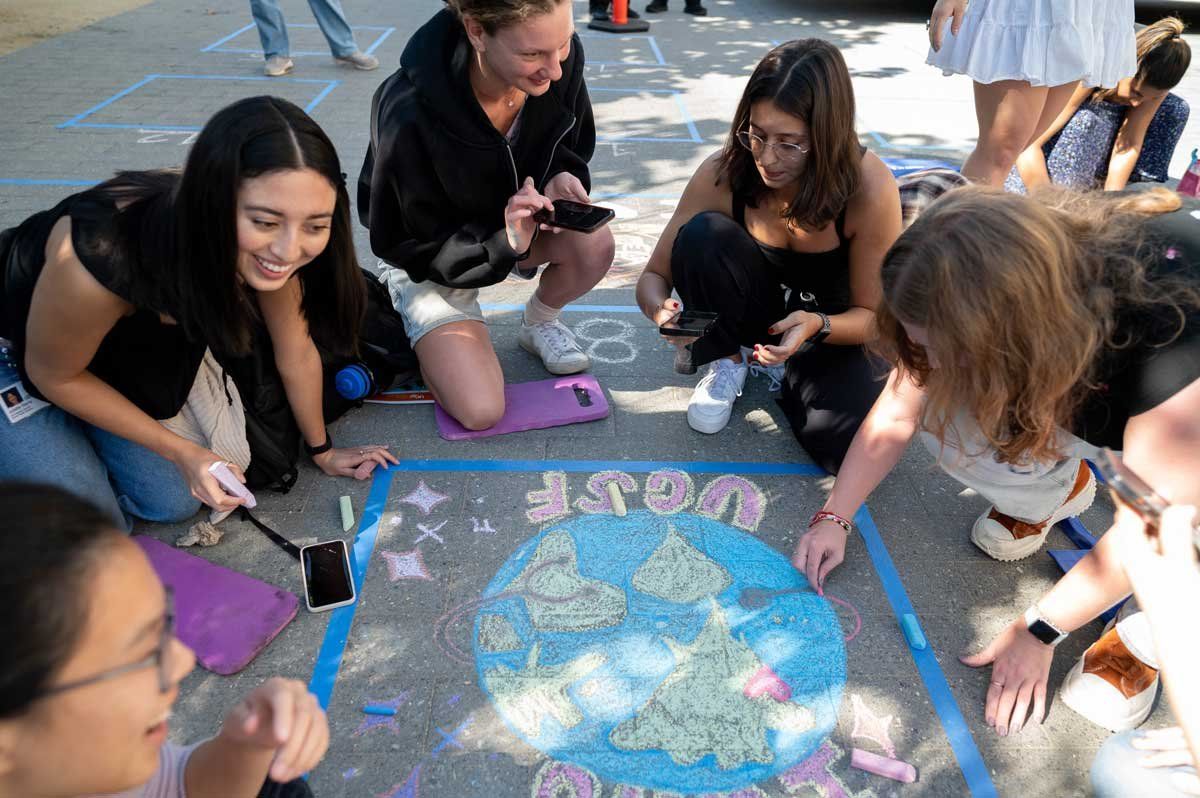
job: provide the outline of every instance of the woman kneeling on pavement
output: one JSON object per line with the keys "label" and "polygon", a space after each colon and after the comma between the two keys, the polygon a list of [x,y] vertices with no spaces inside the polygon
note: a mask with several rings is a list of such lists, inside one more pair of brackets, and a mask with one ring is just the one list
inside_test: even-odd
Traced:
{"label": "woman kneeling on pavement", "polygon": [[660,327],[682,309],[670,295],[675,288],[685,309],[719,314],[710,331],[697,340],[669,337],[681,349],[676,368],[687,373],[707,365],[688,406],[688,423],[699,432],[714,433],[725,428],[752,363],[767,368],[783,385],[782,404],[798,440],[817,463],[836,474],[853,436],[881,388],[882,371],[861,349],[874,330],[874,309],[881,297],[879,271],[883,255],[902,230],[898,186],[884,163],[857,142],[852,82],[840,52],[825,40],[809,39],[783,43],[758,64],[743,94],[724,148],[704,161],[687,186],[637,285],[637,299],[644,314]]}
{"label": "woman kneeling on pavement", "polygon": [[140,547],[117,529],[106,512],[57,488],[11,481],[0,485],[0,602],[5,608],[0,624],[6,647],[4,668],[0,669],[0,798],[107,795],[115,798],[237,798],[312,795],[297,779],[321,761],[329,741],[328,723],[315,697],[298,681],[274,678],[257,687],[229,711],[215,737],[186,747],[166,742],[171,712],[182,682],[195,665],[195,655],[174,636],[172,601]]}
{"label": "woman kneeling on pavement", "polygon": [[[994,504],[977,519],[970,538],[985,554],[1002,561],[1020,560],[1038,551],[1053,524],[1089,508],[1096,482],[1082,457],[1092,457],[1099,446],[1122,450],[1125,463],[1172,503],[1200,502],[1200,222],[1191,215],[1200,205],[1167,191],[1080,194],[1050,187],[1030,198],[972,186],[953,191],[932,204],[899,239],[884,260],[879,348],[894,366],[886,387],[856,436],[828,499],[798,542],[792,561],[818,589],[844,555],[854,513],[895,465],[917,432],[947,473]],[[1020,730],[1031,707],[1034,719],[1044,717],[1047,680],[1056,643],[1130,594],[1130,584],[1114,551],[1114,535],[1105,535],[1094,550],[978,654],[962,659],[969,666],[993,665],[984,718],[1002,734]],[[1159,680],[1144,616],[1134,612],[1090,647],[1062,685],[1063,701],[1095,723],[1114,730],[1133,728],[1149,715]],[[1143,526],[1138,516],[1121,507],[1113,526]]]}
{"label": "woman kneeling on pavement", "polygon": [[[231,457],[213,448],[247,448],[238,391],[213,359],[248,354],[257,325],[265,324],[290,408],[317,466],[330,475],[351,475],[359,465],[395,461],[383,445],[334,450],[324,427],[322,363],[313,337],[338,352],[353,353],[365,299],[361,273],[354,256],[348,197],[336,152],[323,130],[297,106],[276,97],[255,97],[236,102],[216,114],[199,133],[182,172],[129,172],[69,198],[0,235],[0,390],[16,385],[25,407],[0,420],[0,479],[25,479],[60,485],[95,503],[126,528],[136,519],[177,522],[195,514],[201,501],[217,510],[232,510],[244,501],[225,493],[208,468]],[[217,425],[203,441],[188,418],[226,414],[235,409],[231,423]]]}
{"label": "woman kneeling on pavement", "polygon": [[511,272],[532,280],[541,264],[547,264],[524,311],[518,342],[555,375],[587,370],[591,363],[559,316],[564,306],[596,286],[612,264],[615,243],[608,227],[589,234],[570,231],[541,232],[533,215],[560,199],[589,203],[589,161],[596,141],[592,111],[584,79],[584,59],[569,0],[453,0],[415,33],[401,56],[401,68],[376,91],[372,106],[371,141],[359,181],[359,214],[385,270],[383,278],[403,319],[429,389],[449,414],[470,430],[494,426],[505,412],[504,379],[478,300],[479,288],[503,282]]}

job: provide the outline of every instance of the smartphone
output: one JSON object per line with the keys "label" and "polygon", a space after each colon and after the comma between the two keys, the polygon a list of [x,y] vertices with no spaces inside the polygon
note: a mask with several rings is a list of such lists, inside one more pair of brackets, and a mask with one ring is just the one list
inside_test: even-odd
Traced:
{"label": "smartphone", "polygon": [[1125,466],[1117,454],[1109,448],[1103,448],[1096,464],[1105,480],[1116,501],[1126,505],[1141,517],[1146,524],[1147,537],[1157,537],[1162,515],[1169,505],[1167,501],[1157,493],[1130,469]]}
{"label": "smartphone", "polygon": [[347,545],[341,540],[331,540],[301,547],[300,555],[302,574],[308,610],[312,612],[320,612],[355,603],[356,595],[350,568]]}
{"label": "smartphone", "polygon": [[659,327],[660,333],[667,336],[690,337],[701,337],[708,333],[719,317],[718,313],[685,309]]}
{"label": "smartphone", "polygon": [[615,211],[609,208],[560,199],[553,202],[554,210],[553,215],[544,209],[535,213],[533,217],[537,222],[551,226],[586,233],[594,232],[615,218]]}

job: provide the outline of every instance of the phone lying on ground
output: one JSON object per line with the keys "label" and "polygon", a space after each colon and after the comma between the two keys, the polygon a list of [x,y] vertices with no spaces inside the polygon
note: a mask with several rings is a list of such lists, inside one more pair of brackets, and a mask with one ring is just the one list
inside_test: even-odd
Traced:
{"label": "phone lying on ground", "polygon": [[320,612],[352,604],[357,599],[350,568],[347,545],[341,539],[311,544],[300,549],[301,567],[307,605],[309,612]]}
{"label": "phone lying on ground", "polygon": [[535,221],[554,227],[586,233],[594,232],[615,218],[615,211],[609,208],[560,199],[553,202],[554,208],[553,214],[544,209],[535,213],[533,217]]}
{"label": "phone lying on ground", "polygon": [[708,333],[719,317],[718,313],[713,312],[689,310],[685,309],[659,327],[660,333],[667,336],[688,337],[701,337]]}

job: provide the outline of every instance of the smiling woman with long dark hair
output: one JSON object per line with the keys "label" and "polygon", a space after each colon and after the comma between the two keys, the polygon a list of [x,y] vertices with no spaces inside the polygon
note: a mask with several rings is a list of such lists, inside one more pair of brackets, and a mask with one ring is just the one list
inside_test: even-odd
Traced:
{"label": "smiling woman with long dark hair", "polygon": [[[223,492],[208,468],[224,458],[162,424],[177,416],[208,372],[219,373],[207,351],[221,357],[248,354],[255,327],[265,326],[294,417],[319,466],[328,473],[348,475],[364,461],[384,462],[392,456],[382,447],[342,450],[329,447],[322,414],[322,367],[314,336],[333,352],[352,353],[365,302],[362,278],[354,257],[348,198],[336,151],[325,133],[300,108],[275,97],[242,99],[217,113],[199,134],[182,172],[127,172],[66,200],[0,235],[0,389],[18,384],[52,406],[30,404],[0,421],[0,478],[34,479],[68,487],[129,525],[132,516],[153,521],[181,520],[195,513],[201,501],[217,509],[231,509],[241,502]],[[235,405],[236,388],[222,376],[225,402]]]}
{"label": "smiling woman with long dark hair", "polygon": [[761,61],[747,83],[724,148],[704,161],[689,183],[638,284],[637,297],[644,314],[660,326],[681,310],[670,293],[676,289],[686,309],[718,313],[713,328],[697,340],[669,337],[682,348],[676,366],[685,372],[709,363],[688,407],[688,423],[699,432],[714,433],[725,427],[751,364],[763,367],[784,383],[783,405],[799,441],[818,464],[835,473],[854,434],[879,390],[874,369],[861,348],[873,330],[874,310],[881,296],[879,275],[882,257],[902,229],[898,186],[880,159],[859,145],[854,126],[855,108],[851,78],[838,48],[818,38],[780,44]]}

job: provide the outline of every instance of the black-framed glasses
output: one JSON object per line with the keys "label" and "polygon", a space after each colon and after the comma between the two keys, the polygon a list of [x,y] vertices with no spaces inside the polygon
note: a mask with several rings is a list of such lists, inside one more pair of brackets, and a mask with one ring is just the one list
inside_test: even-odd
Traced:
{"label": "black-framed glasses", "polygon": [[797,161],[804,157],[811,149],[810,144],[801,144],[786,142],[775,142],[769,144],[764,138],[753,133],[747,129],[736,132],[736,137],[740,144],[758,157],[768,148],[772,149],[777,158],[786,161]]}
{"label": "black-framed glasses", "polygon": [[163,626],[158,645],[151,654],[140,660],[97,673],[89,677],[45,688],[38,695],[39,699],[55,695],[119,677],[126,674],[152,667],[157,669],[160,693],[166,694],[173,687],[168,668],[168,649],[175,636],[175,622],[173,592],[170,588],[166,588]]}

